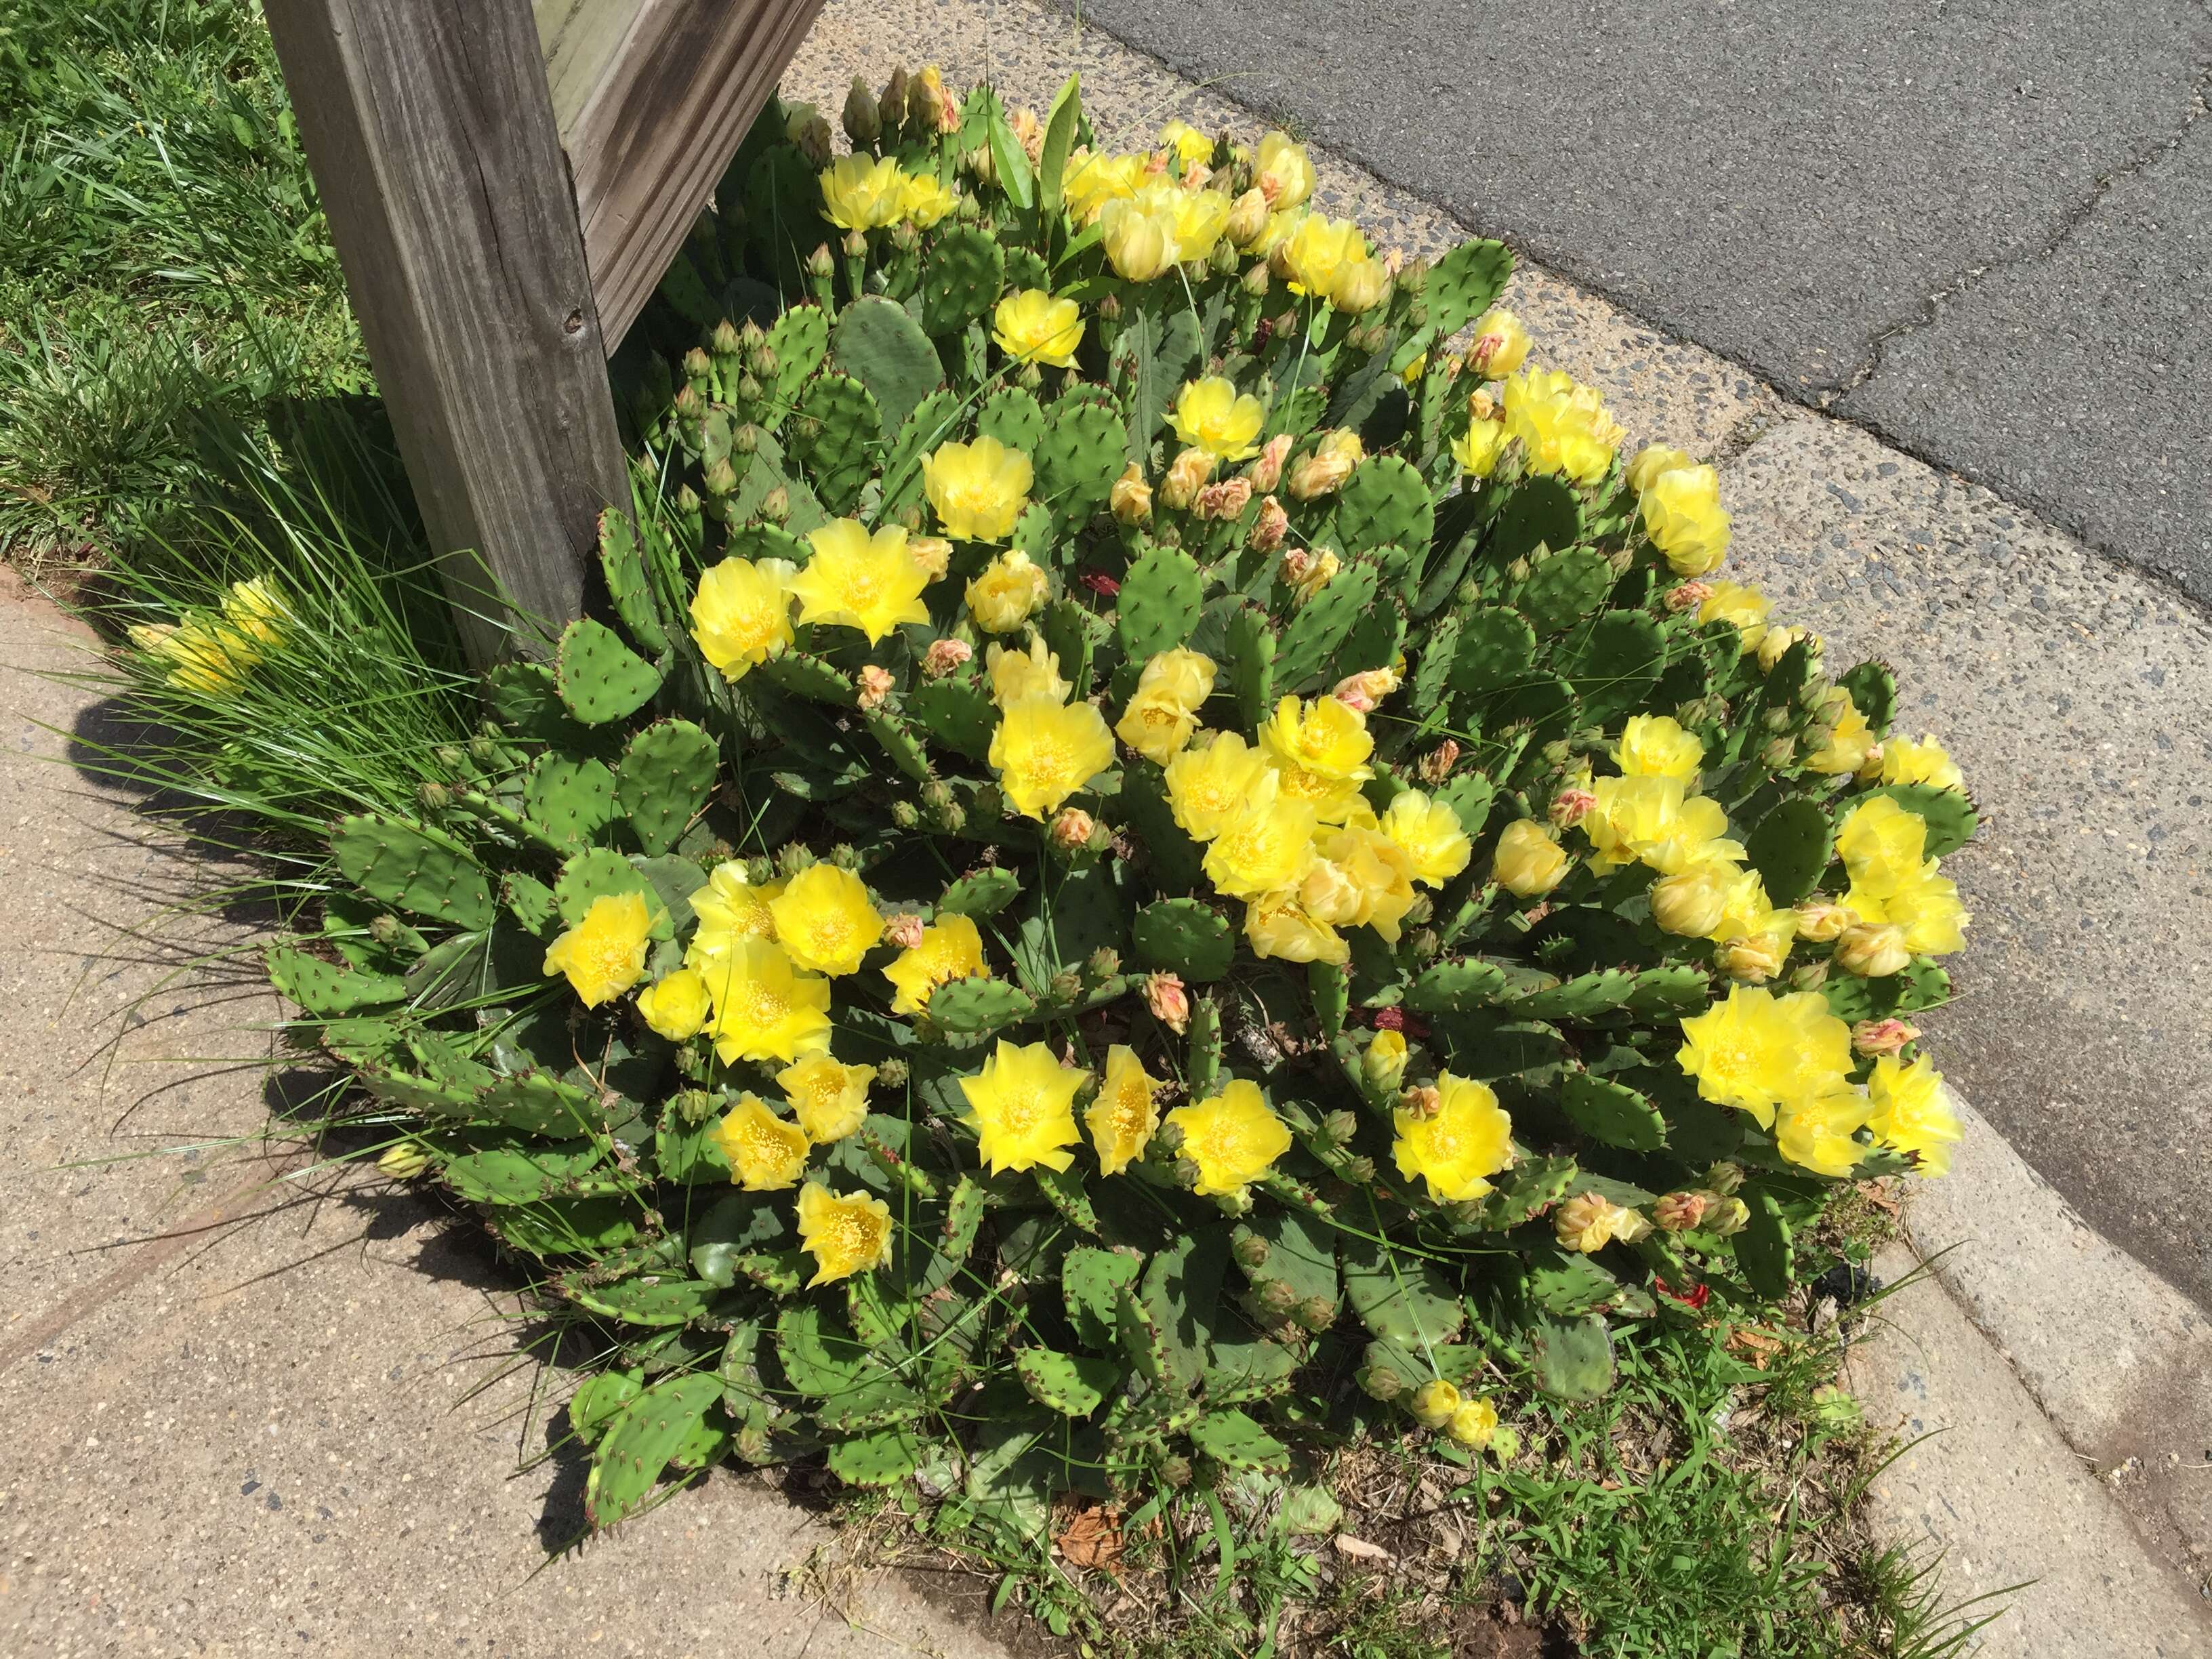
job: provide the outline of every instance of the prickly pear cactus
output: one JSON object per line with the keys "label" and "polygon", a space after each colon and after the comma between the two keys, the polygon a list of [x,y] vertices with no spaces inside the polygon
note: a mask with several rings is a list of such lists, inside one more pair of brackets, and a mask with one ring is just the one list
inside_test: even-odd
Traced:
{"label": "prickly pear cactus", "polygon": [[570,627],[553,663],[493,675],[482,731],[408,819],[362,814],[337,824],[325,931],[271,951],[270,975],[401,1140],[387,1167],[449,1188],[575,1316],[605,1328],[610,1369],[576,1397],[596,1519],[632,1514],[670,1472],[821,1454],[842,1480],[957,1492],[975,1515],[1032,1526],[1058,1488],[1273,1480],[1317,1425],[1487,1438],[1489,1389],[1598,1394],[1636,1326],[1790,1296],[1803,1230],[1839,1182],[1944,1164],[1959,1128],[1910,1017],[1942,1000],[1965,917],[1937,862],[1973,835],[1975,813],[1940,745],[1889,730],[1896,687],[1879,664],[1832,675],[1819,645],[1719,571],[1729,531],[1712,470],[1656,446],[1632,453],[1594,391],[1539,367],[1501,298],[1511,262],[1494,243],[1401,263],[1310,206],[1311,168],[1287,140],[1124,156],[1097,150],[1072,85],[1042,121],[900,80],[853,121],[860,149],[820,167],[763,122],[642,325],[672,359],[629,388],[636,500],[604,527],[609,615]]}

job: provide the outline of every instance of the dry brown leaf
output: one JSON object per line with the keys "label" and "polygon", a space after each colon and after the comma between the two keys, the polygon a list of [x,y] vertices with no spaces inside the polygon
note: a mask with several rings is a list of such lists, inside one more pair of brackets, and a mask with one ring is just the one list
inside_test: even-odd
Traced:
{"label": "dry brown leaf", "polygon": [[1073,1565],[1115,1573],[1124,1547],[1118,1511],[1100,1504],[1075,1513],[1053,1540],[1060,1555]]}
{"label": "dry brown leaf", "polygon": [[1770,1358],[1785,1346],[1782,1339],[1766,1331],[1747,1327],[1737,1328],[1731,1333],[1726,1345],[1729,1350],[1747,1359],[1759,1370],[1767,1370]]}
{"label": "dry brown leaf", "polygon": [[1395,1559],[1392,1552],[1384,1547],[1346,1534],[1340,1534],[1334,1539],[1334,1546],[1340,1553],[1356,1559],[1378,1560],[1391,1560]]}

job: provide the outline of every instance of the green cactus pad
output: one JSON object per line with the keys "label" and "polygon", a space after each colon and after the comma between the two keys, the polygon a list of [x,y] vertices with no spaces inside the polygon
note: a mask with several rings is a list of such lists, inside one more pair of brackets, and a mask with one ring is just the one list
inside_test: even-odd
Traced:
{"label": "green cactus pad", "polygon": [[289,946],[272,945],[264,952],[264,962],[273,987],[310,1015],[340,1016],[399,1001],[406,994],[406,982],[398,976],[343,969]]}
{"label": "green cactus pad", "polygon": [[525,1204],[555,1196],[585,1196],[619,1190],[618,1185],[597,1174],[604,1158],[599,1149],[586,1140],[543,1146],[487,1149],[450,1159],[441,1172],[446,1182],[461,1197],[473,1202],[499,1205]]}
{"label": "green cactus pad", "polygon": [[[1434,507],[1428,487],[1415,466],[1394,456],[1376,456],[1359,465],[1340,494],[1334,518],[1335,543],[1345,556],[1392,546],[1407,549],[1427,549],[1434,532]],[[1407,567],[1407,584],[1417,573]],[[1410,600],[1413,595],[1401,587],[1401,597]]]}
{"label": "green cactus pad", "polygon": [[1431,1261],[1348,1232],[1341,1237],[1342,1278],[1346,1296],[1364,1325],[1374,1336],[1415,1346],[1446,1343],[1460,1331],[1465,1322],[1465,1308]]}
{"label": "green cactus pad", "polygon": [[1080,1245],[1069,1250],[1061,1267],[1061,1283],[1066,1313],[1086,1346],[1096,1350],[1111,1346],[1115,1340],[1118,1297],[1122,1291],[1133,1288],[1142,1267],[1142,1258],[1132,1253]]}
{"label": "green cactus pad", "polygon": [[1501,1000],[1506,983],[1505,971],[1497,964],[1477,959],[1439,963],[1427,969],[1406,988],[1404,1006],[1419,1012],[1461,1013],[1471,1012]]}
{"label": "green cactus pad", "polygon": [[635,642],[646,652],[656,656],[670,648],[635,527],[628,512],[611,507],[601,513],[599,522],[599,552],[601,567],[615,610]]}
{"label": "green cactus pad", "polygon": [[1423,295],[1428,306],[1430,326],[1437,339],[1448,340],[1486,312],[1503,295],[1515,267],[1511,252],[1502,242],[1477,239],[1460,244],[1438,260],[1429,274]]}
{"label": "green cactus pad", "polygon": [[1960,790],[1940,788],[1928,784],[1891,785],[1868,793],[1891,797],[1901,806],[1922,817],[1927,825],[1925,852],[1931,859],[1948,856],[1966,844],[1978,830],[1978,817],[1970,799]]}
{"label": "green cactus pad", "polygon": [[459,853],[411,828],[369,815],[341,818],[331,844],[340,872],[370,896],[412,913],[471,931],[489,927],[496,914],[485,872]]}
{"label": "green cactus pad", "polygon": [[774,402],[787,409],[797,403],[800,391],[819,368],[828,349],[830,328],[828,314],[818,306],[798,303],[783,311],[767,331],[766,343],[775,357]]}
{"label": "green cactus pad", "polygon": [[1121,1382],[1122,1369],[1109,1361],[1089,1356],[1064,1354],[1041,1348],[1024,1348],[1016,1355],[1016,1367],[1023,1385],[1032,1399],[1049,1409],[1069,1418],[1088,1418]]}
{"label": "green cactus pad", "polygon": [[1166,795],[1163,772],[1151,766],[1133,766],[1126,770],[1119,805],[1150,862],[1158,885],[1171,894],[1194,888],[1200,883],[1204,854],[1175,821]]}
{"label": "green cactus pad", "polygon": [[1856,708],[1879,738],[1887,736],[1894,720],[1898,690],[1893,672],[1883,663],[1869,660],[1857,664],[1837,678],[1836,684],[1850,695]]}
{"label": "green cactus pad", "polygon": [[637,1371],[616,1370],[600,1372],[586,1379],[571,1397],[567,1409],[573,1431],[586,1445],[595,1445],[612,1422],[641,1392],[642,1378]]}
{"label": "green cactus pad", "polygon": [[1703,969],[1689,964],[1669,964],[1640,971],[1622,1000],[1622,1006],[1634,1016],[1644,1018],[1692,1013],[1701,1010],[1711,999],[1711,980]]}
{"label": "green cactus pad", "polygon": [[1225,976],[1235,957],[1236,934],[1228,921],[1212,908],[1194,899],[1162,899],[1137,911],[1131,922],[1131,939],[1139,958],[1147,968],[1176,974],[1190,982],[1212,982]]}
{"label": "green cactus pad", "polygon": [[799,650],[787,650],[761,663],[755,671],[763,680],[783,691],[842,709],[855,707],[859,692],[852,679],[819,656]]}
{"label": "green cactus pad", "polygon": [[1570,634],[1561,646],[1560,668],[1574,689],[1587,723],[1610,726],[1625,715],[1650,707],[1650,695],[1666,664],[1666,638],[1657,621],[1640,611],[1609,610]]}
{"label": "green cactus pad", "polygon": [[1748,1209],[1748,1219],[1743,1230],[1734,1237],[1735,1250],[1739,1267],[1754,1291],[1769,1300],[1779,1301],[1788,1295],[1794,1282],[1793,1231],[1783,1213],[1779,1200],[1772,1191],[1754,1187],[1741,1194]]}
{"label": "green cactus pad", "polygon": [[1066,530],[1083,526],[1105,505],[1121,471],[1126,432],[1120,416],[1113,410],[1086,400],[1061,399],[1053,405],[1046,431],[1032,458],[1036,477],[1032,494],[1051,509],[1057,522]]}
{"label": "green cactus pad", "polygon": [[1832,856],[1832,834],[1828,812],[1819,802],[1793,796],[1779,801],[1764,815],[1745,839],[1747,856],[1762,878],[1770,901],[1778,907],[1794,906],[1815,890]]}
{"label": "green cactus pad", "polygon": [[1546,1313],[1559,1318],[1571,1319],[1601,1311],[1618,1303],[1624,1288],[1615,1275],[1585,1254],[1537,1245],[1529,1251],[1524,1285],[1531,1300]]}
{"label": "green cactus pad", "polygon": [[629,743],[616,777],[616,801],[641,848],[648,854],[662,854],[672,848],[705,805],[714,788],[719,758],[718,747],[703,729],[686,720],[666,720],[641,729]]}
{"label": "green cactus pad", "polygon": [[876,467],[884,422],[875,398],[862,383],[848,374],[825,374],[804,388],[789,435],[791,455],[807,470],[810,483],[825,509],[834,514],[849,514]]}
{"label": "green cactus pad", "polygon": [[1227,679],[1237,708],[1239,722],[1245,730],[1255,730],[1272,713],[1277,640],[1266,612],[1249,605],[1239,606],[1229,614],[1225,627]]}
{"label": "green cactus pad", "polygon": [[1449,665],[1449,683],[1454,691],[1463,696],[1485,696],[1516,686],[1527,677],[1537,650],[1535,635],[1528,620],[1516,611],[1498,606],[1474,610],[1459,617],[1455,646]]}
{"label": "green cactus pad", "polygon": [[571,623],[562,635],[559,645],[557,678],[561,699],[574,717],[588,725],[604,724],[631,714],[646,703],[660,686],[661,674],[603,624],[587,618]]}
{"label": "green cactus pad", "polygon": [[1240,1224],[1240,1231],[1266,1244],[1264,1259],[1258,1266],[1243,1268],[1248,1279],[1256,1288],[1273,1282],[1285,1285],[1291,1299],[1300,1304],[1318,1299],[1334,1305],[1341,1295],[1333,1232],[1315,1218],[1290,1207],[1255,1213]]}
{"label": "green cactus pad", "polygon": [[930,338],[902,307],[888,299],[869,296],[854,301],[840,313],[830,332],[830,359],[838,370],[856,379],[873,395],[884,430],[898,430],[921,400],[944,385],[944,369]]}
{"label": "green cactus pad", "polygon": [[624,856],[604,848],[585,850],[567,861],[553,888],[555,903],[562,922],[570,927],[580,924],[596,899],[634,891],[644,896],[658,928],[669,927],[669,907],[647,875]]}
{"label": "green cactus pad", "polygon": [[1506,1006],[1509,1017],[1525,1019],[1583,1021],[1619,1010],[1636,988],[1637,975],[1624,969],[1601,969],[1570,978],[1555,985],[1535,989],[1511,999]]}
{"label": "green cactus pad", "polygon": [[655,1274],[647,1274],[604,1285],[576,1279],[562,1281],[561,1289],[568,1299],[591,1313],[622,1322],[653,1327],[682,1327],[701,1316],[712,1298],[714,1288],[699,1280]]}
{"label": "green cactus pad", "polygon": [[1667,1123],[1649,1099],[1633,1089],[1582,1071],[1570,1071],[1562,1082],[1560,1107],[1577,1127],[1599,1143],[1639,1152],[1656,1151],[1666,1144]]}
{"label": "green cactus pad", "polygon": [[1092,660],[1097,649],[1112,639],[1112,629],[1099,618],[1080,606],[1065,600],[1056,600],[1046,605],[1037,617],[1037,626],[1049,652],[1058,659],[1060,676],[1070,684],[1072,698],[1079,701],[1087,696],[1091,689]]}
{"label": "green cactus pad", "polygon": [[1322,674],[1323,683],[1333,685],[1354,674],[1391,666],[1400,660],[1406,632],[1406,615],[1397,600],[1387,592],[1380,594],[1371,606],[1358,614]]}
{"label": "green cactus pad", "polygon": [[1022,1022],[1036,1012],[1036,1002],[1026,992],[1008,981],[976,976],[954,981],[936,989],[930,997],[927,1011],[932,1020],[945,1031],[960,1036],[986,1035]]}
{"label": "green cactus pad", "polygon": [[1195,560],[1180,549],[1153,545],[1130,568],[1123,580],[1118,601],[1117,636],[1125,660],[1139,666],[1156,653],[1183,645],[1198,623],[1204,583]]}
{"label": "green cactus pad", "polygon": [[1559,633],[1573,627],[1602,606],[1613,581],[1613,570],[1603,555],[1590,548],[1571,548],[1551,554],[1536,563],[1514,592],[1515,604],[1540,633]]}
{"label": "green cactus pad", "polygon": [[920,731],[891,708],[881,707],[864,713],[861,721],[899,771],[917,782],[927,782],[932,776],[931,764]]}
{"label": "green cactus pad", "polygon": [[1374,603],[1378,579],[1377,567],[1365,560],[1347,562],[1319,592],[1297,610],[1282,635],[1275,663],[1278,689],[1287,691],[1304,691],[1322,678],[1357,620]]}
{"label": "green cactus pad", "polygon": [[556,840],[580,846],[589,842],[617,813],[615,775],[599,761],[555,753],[542,755],[532,763],[525,781],[524,802],[526,817]]}
{"label": "green cactus pad", "polygon": [[1013,902],[1023,890],[1019,874],[1011,867],[994,866],[978,869],[952,881],[946,886],[936,906],[939,912],[962,915],[978,919],[994,915]]}
{"label": "green cactus pad", "polygon": [[990,437],[1008,447],[1027,454],[1034,454],[1042,441],[1047,424],[1044,410],[1033,394],[1021,387],[1004,387],[985,400],[977,414],[976,434]]}
{"label": "green cactus pad", "polygon": [[692,1372],[662,1379],[644,1390],[612,1420],[598,1445],[586,1483],[586,1511],[595,1527],[611,1526],[642,1509],[673,1457],[696,1431],[708,1409],[721,1399],[721,1380],[712,1373]]}
{"label": "green cactus pad", "polygon": [[925,333],[939,337],[957,333],[969,323],[985,315],[999,298],[1005,279],[1005,256],[997,241],[985,230],[957,223],[944,229],[924,259],[917,295],[919,320]]}
{"label": "green cactus pad", "polygon": [[1532,1322],[1528,1341],[1535,1382],[1545,1392],[1567,1401],[1589,1401],[1601,1397],[1613,1386],[1614,1363],[1611,1337],[1605,1320],[1594,1315],[1568,1321],[1540,1315]]}
{"label": "green cactus pad", "polygon": [[1204,1455],[1230,1468],[1243,1470],[1280,1470],[1289,1467],[1288,1449],[1243,1411],[1233,1409],[1209,1411],[1200,1416],[1188,1430],[1194,1444]]}
{"label": "green cactus pad", "polygon": [[1532,557],[1540,548],[1562,551],[1582,540],[1584,520],[1579,500],[1569,486],[1555,477],[1541,476],[1524,480],[1506,501],[1484,542],[1484,559],[1492,570],[1501,570],[1513,561]]}
{"label": "green cactus pad", "polygon": [[973,761],[984,761],[998,723],[999,712],[984,687],[974,680],[949,678],[921,682],[904,696],[903,711],[910,722],[934,741]]}
{"label": "green cactus pad", "polygon": [[849,1485],[881,1487],[898,1485],[921,1466],[929,1449],[929,1442],[912,1425],[896,1425],[839,1442],[830,1448],[827,1462],[831,1473]]}

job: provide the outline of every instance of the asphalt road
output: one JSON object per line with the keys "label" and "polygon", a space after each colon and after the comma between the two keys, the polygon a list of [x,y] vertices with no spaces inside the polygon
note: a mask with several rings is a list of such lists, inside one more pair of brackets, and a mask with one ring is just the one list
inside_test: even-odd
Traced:
{"label": "asphalt road", "polygon": [[1291,125],[1663,327],[1749,366],[1784,391],[1842,416],[2212,601],[2212,9],[2200,0],[2079,0],[2027,6],[1984,0],[1559,0],[1540,6],[1469,0],[1081,0],[1080,15],[1185,75]]}

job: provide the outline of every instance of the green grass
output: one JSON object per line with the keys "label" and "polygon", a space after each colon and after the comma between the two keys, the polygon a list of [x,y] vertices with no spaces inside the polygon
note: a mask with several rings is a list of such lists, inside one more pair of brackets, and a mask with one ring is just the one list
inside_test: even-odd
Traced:
{"label": "green grass", "polygon": [[33,571],[55,556],[108,553],[201,477],[199,412],[211,405],[250,422],[268,401],[362,390],[368,373],[258,9],[244,0],[17,0],[0,15],[0,556]]}

